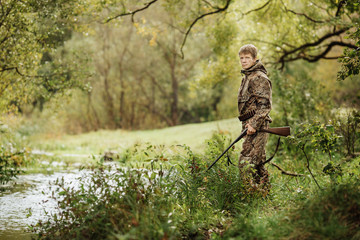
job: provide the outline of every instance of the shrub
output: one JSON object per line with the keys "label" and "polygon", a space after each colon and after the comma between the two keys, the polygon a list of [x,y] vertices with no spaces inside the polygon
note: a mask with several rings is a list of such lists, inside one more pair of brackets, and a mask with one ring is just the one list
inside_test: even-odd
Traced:
{"label": "shrub", "polygon": [[12,144],[9,144],[5,146],[0,146],[0,184],[4,184],[10,181],[23,171],[19,168],[26,163],[27,155],[28,155],[27,151],[14,148]]}
{"label": "shrub", "polygon": [[352,110],[353,111],[348,111],[344,114],[339,113],[337,119],[335,120],[336,124],[336,130],[341,134],[342,138],[342,140],[341,138],[343,144],[346,148],[346,154],[349,156],[353,157],[355,156],[355,152],[358,150],[360,142],[360,111]]}
{"label": "shrub", "polygon": [[49,219],[45,221],[40,221],[35,225],[31,227],[32,231],[37,233],[37,239],[160,239],[169,236],[175,239],[179,234],[176,219],[173,219],[172,214],[174,207],[174,202],[173,193],[176,192],[175,187],[175,181],[172,181],[172,172],[142,170],[130,169],[105,169],[101,167],[95,170],[90,175],[85,175],[79,179],[79,187],[67,187],[64,179],[60,179],[55,182],[56,190],[52,197],[57,201],[59,210],[57,213],[49,214]]}
{"label": "shrub", "polygon": [[[183,146],[185,152],[180,155],[168,156],[166,162],[162,150],[151,153],[148,157],[156,156],[157,161],[151,161],[150,169],[142,169],[120,168],[115,170],[110,168],[106,169],[101,165],[79,179],[79,185],[75,187],[68,186],[64,179],[59,179],[54,183],[55,189],[52,196],[57,202],[59,211],[53,214],[48,213],[48,220],[39,222],[29,228],[36,234],[38,239],[174,239],[182,238],[201,239],[209,238],[212,234],[221,234],[231,214],[241,210],[241,204],[246,204],[262,196],[262,192],[240,178],[238,168],[233,166],[229,167],[219,163],[209,171],[205,171],[209,163],[219,151],[214,148],[224,145],[229,139],[223,136],[214,135],[210,142],[219,140],[219,144],[208,143],[207,158],[199,154],[195,154],[188,146]],[[172,160],[179,162],[182,158],[185,162],[170,168]],[[162,164],[168,164],[166,170],[162,169]],[[131,156],[127,155],[127,161],[131,161]]]}
{"label": "shrub", "polygon": [[360,235],[360,192],[359,181],[351,183],[345,183],[332,186],[325,190],[318,193],[304,201],[298,200],[296,208],[288,211],[280,211],[271,216],[262,219],[255,214],[249,216],[237,215],[232,224],[224,234],[224,238],[241,239],[261,239],[265,240],[286,239],[342,239],[359,239]]}
{"label": "shrub", "polygon": [[289,214],[289,218],[283,220],[283,226],[287,226],[288,233],[287,236],[290,239],[358,239],[360,236],[360,188],[359,182],[355,183],[347,183],[338,185],[334,185],[304,202],[295,210],[294,210]]}
{"label": "shrub", "polygon": [[[183,179],[187,179],[188,187],[183,189],[183,192],[187,192],[191,187],[193,192],[191,195],[197,203],[198,194],[202,193],[210,206],[215,209],[221,210],[236,211],[236,203],[248,203],[257,198],[266,196],[267,192],[262,189],[258,186],[253,185],[249,180],[251,176],[240,176],[236,160],[235,167],[229,163],[231,157],[233,159],[238,157],[234,150],[235,147],[230,149],[211,169],[207,171],[208,166],[216,159],[231,142],[230,138],[216,132],[208,142],[205,151],[205,156],[199,155],[195,155],[188,147],[187,168],[192,171],[181,171],[182,177]],[[224,160],[226,161],[224,165]]]}

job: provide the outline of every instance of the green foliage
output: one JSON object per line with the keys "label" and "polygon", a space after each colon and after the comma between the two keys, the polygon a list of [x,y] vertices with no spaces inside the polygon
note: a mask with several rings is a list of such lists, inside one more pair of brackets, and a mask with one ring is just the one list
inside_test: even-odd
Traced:
{"label": "green foliage", "polygon": [[298,124],[305,121],[313,121],[314,116],[318,116],[321,115],[325,120],[329,118],[332,107],[332,103],[329,97],[329,92],[325,91],[324,86],[316,79],[312,76],[313,66],[306,64],[303,62],[299,62],[287,67],[285,71],[281,72],[276,70],[272,70],[270,75],[273,83],[273,97],[274,111],[272,111],[271,115],[274,119],[274,123],[278,125],[291,125]]}
{"label": "green foliage", "polygon": [[[338,239],[350,239],[358,234],[360,194],[358,178],[360,171],[359,158],[343,163],[340,168],[329,163],[325,173],[336,176],[336,181],[327,182],[324,174],[319,176],[324,191],[314,192],[310,185],[306,184],[307,178],[296,180],[279,177],[272,179],[273,190],[269,193],[247,182],[246,177],[240,176],[238,167],[226,165],[226,159],[222,159],[210,170],[206,171],[207,167],[223,150],[232,140],[222,133],[216,133],[206,143],[204,154],[194,153],[188,146],[178,146],[184,151],[177,151],[159,146],[148,145],[144,147],[136,146],[126,151],[123,160],[129,165],[144,162],[147,168],[116,168],[100,164],[95,168],[85,170],[86,174],[81,177],[77,186],[68,185],[65,179],[59,179],[52,185],[53,193],[52,198],[57,201],[59,211],[48,214],[49,219],[40,221],[29,228],[37,235],[37,239],[156,239],[162,238],[171,239],[185,238],[190,239],[228,238],[243,239],[302,239],[325,238],[333,235]],[[334,129],[319,123],[303,125],[296,135],[298,144],[313,141],[321,154],[327,155],[327,148],[333,149],[337,140]],[[236,148],[229,151],[229,157],[233,158],[237,155]],[[321,158],[319,165],[328,161]]]}
{"label": "green foliage", "polygon": [[[221,232],[229,216],[236,212],[242,212],[245,205],[263,197],[263,193],[238,176],[238,168],[233,166],[222,166],[220,163],[208,172],[205,171],[209,158],[215,157],[221,148],[215,142],[222,146],[229,140],[222,135],[216,134],[209,142],[206,157],[194,153],[188,146],[183,146],[185,152],[180,156],[174,155],[168,160],[172,162],[181,159],[185,161],[176,167],[162,169],[162,161],[152,160],[151,169],[112,168],[101,165],[79,179],[80,185],[76,187],[68,186],[64,179],[59,180],[53,184],[56,188],[52,197],[58,202],[59,212],[49,214],[49,220],[39,222],[30,228],[37,234],[37,239],[67,239],[71,238],[84,239],[150,239],[167,238],[171,239],[186,238],[195,238],[204,239],[213,232]],[[145,150],[150,158],[153,146],[149,145]],[[159,160],[162,155],[157,155]]]}
{"label": "green foliage", "polygon": [[[335,132],[334,126],[330,125],[326,125],[319,122],[315,122],[307,125],[306,123],[300,125],[300,129],[298,131],[292,139],[294,139],[297,147],[302,148],[308,146],[311,150],[315,152],[319,150],[323,152],[328,154],[330,162],[332,159],[332,151],[334,150],[336,151],[335,147],[337,147],[337,140],[339,137]],[[310,143],[307,145],[305,144]]]}
{"label": "green foliage", "polygon": [[6,145],[1,145],[0,148],[0,185],[5,184],[10,181],[17,177],[17,175],[23,172],[20,168],[21,166],[26,165],[27,161],[28,153],[26,150],[19,150],[12,145],[13,144],[10,144]]}
{"label": "green foliage", "polygon": [[[353,49],[345,49],[344,52],[344,57],[339,59],[340,60],[338,61],[342,63],[342,69],[338,72],[338,76],[336,77],[340,80],[343,80],[351,76],[357,75],[359,74],[360,64],[360,33],[359,22],[356,22],[355,27],[355,31],[349,33],[349,38],[353,40],[354,41],[357,48]],[[357,5],[358,3],[357,7],[358,9],[359,3],[358,2]]]}
{"label": "green foliage", "polygon": [[[321,188],[315,176],[319,177],[323,173],[331,175],[335,171],[334,164],[337,166],[340,162],[339,160],[341,156],[339,149],[339,135],[336,134],[335,129],[332,125],[326,125],[317,121],[309,123],[304,123],[294,126],[293,134],[286,139],[284,149],[288,158],[298,159],[302,166],[305,166],[307,170],[310,174],[317,186],[321,189]],[[322,164],[323,170],[321,173],[318,169]],[[311,170],[315,168],[315,172]]]}
{"label": "green foliage", "polygon": [[346,113],[345,114],[339,113],[335,121],[336,125],[335,126],[337,131],[343,137],[340,139],[342,142],[344,146],[345,144],[346,155],[351,156],[355,156],[355,152],[359,149],[360,141],[359,143],[360,135],[360,112],[355,110],[349,110],[351,111],[346,111]]}
{"label": "green foliage", "polygon": [[360,190],[357,183],[353,184],[343,184],[331,187],[322,193],[317,195],[306,201],[290,214],[289,219],[285,225],[287,225],[288,235],[291,239],[297,239],[301,238],[310,239],[314,238],[351,239],[356,239],[360,233],[358,228],[359,224]]}
{"label": "green foliage", "polygon": [[237,216],[229,229],[224,235],[225,239],[282,239],[357,239],[360,233],[358,228],[359,224],[360,190],[357,182],[350,183],[344,183],[332,186],[304,200],[298,201],[295,209],[288,211],[281,211],[273,216],[268,217],[264,220],[260,220],[256,215],[244,217],[245,216]]}
{"label": "green foliage", "polygon": [[[79,14],[78,1],[59,0],[55,1],[26,1],[22,2],[10,0],[1,4],[1,19],[0,24],[1,46],[3,50],[0,54],[1,63],[0,68],[1,81],[0,86],[0,97],[1,95],[0,108],[1,112],[10,110],[21,111],[21,105],[30,102],[34,91],[39,85],[52,83],[48,76],[65,76],[67,74],[60,71],[42,75],[37,72],[38,68],[41,64],[42,55],[45,54],[52,49],[62,45],[64,41],[71,36],[71,29],[76,21],[75,15]],[[62,77],[62,81],[68,81],[70,80]]]}
{"label": "green foliage", "polygon": [[343,171],[340,164],[335,165],[331,160],[323,169],[323,172],[328,175],[329,175],[333,183],[337,183],[343,175]]}
{"label": "green foliage", "polygon": [[140,163],[150,163],[146,166],[150,167],[155,164],[158,166],[163,163],[168,162],[170,157],[174,162],[180,161],[171,153],[181,151],[181,148],[178,146],[172,146],[166,149],[164,145],[154,145],[149,143],[143,144],[145,145],[139,144],[134,144],[133,146],[126,149],[119,155],[120,157],[119,162],[124,163],[129,163],[133,164],[137,162]]}
{"label": "green foliage", "polygon": [[76,188],[68,187],[64,179],[59,180],[53,184],[57,187],[57,194],[54,194],[53,198],[58,201],[58,207],[63,210],[53,214],[51,219],[47,221],[40,221],[37,225],[32,226],[32,230],[38,232],[38,239],[106,239],[148,239],[161,238],[167,236],[174,238],[179,234],[178,223],[172,216],[172,212],[175,206],[173,195],[176,191],[172,171],[158,171],[104,168],[100,166],[100,169],[93,171],[89,177],[85,176],[79,179],[80,185]]}
{"label": "green foliage", "polygon": [[4,124],[0,120],[0,185],[5,184],[15,178],[20,174],[24,172],[21,168],[29,164],[31,158],[29,155],[29,149],[25,148],[23,143],[21,139],[12,128]]}

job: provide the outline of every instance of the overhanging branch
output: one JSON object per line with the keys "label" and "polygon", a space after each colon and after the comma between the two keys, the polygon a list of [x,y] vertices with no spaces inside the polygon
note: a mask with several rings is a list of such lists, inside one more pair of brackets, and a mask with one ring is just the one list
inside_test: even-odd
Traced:
{"label": "overhanging branch", "polygon": [[296,11],[290,9],[286,7],[285,3],[282,0],[281,2],[284,7],[286,12],[289,12],[299,16],[303,16],[304,17],[310,21],[316,23],[324,23],[329,21],[317,20],[316,20],[312,18],[306,14],[305,13],[301,13],[295,12]]}
{"label": "overhanging branch", "polygon": [[327,53],[329,53],[334,46],[339,46],[351,48],[355,49],[358,48],[354,45],[353,44],[336,41],[334,41],[327,45],[325,50],[317,55],[308,55],[308,56],[301,54],[296,57],[285,60],[288,62],[293,61],[300,59],[303,59],[309,62],[315,62],[321,59],[337,59],[341,56],[335,57],[326,57]]}
{"label": "overhanging branch", "polygon": [[[334,32],[328,33],[323,36],[314,42],[306,43],[298,47],[294,48],[291,50],[285,50],[283,51],[283,55],[279,58],[278,63],[281,63],[281,70],[284,66],[284,63],[290,61],[296,60],[301,58],[304,59],[308,56],[303,52],[308,48],[317,46],[321,45],[324,41],[329,39],[335,36],[339,36],[340,35],[349,29],[349,27],[346,27]],[[331,43],[326,47],[330,50],[333,46],[343,44],[342,46],[346,44],[347,47],[352,46],[354,46],[352,44],[335,41],[332,41],[335,43],[331,44]],[[293,58],[289,58],[291,55],[296,53],[299,52],[297,57]],[[322,56],[325,56],[327,52],[324,52],[326,53]]]}
{"label": "overhanging branch", "polygon": [[338,17],[342,8],[344,5],[345,3],[346,5],[346,1],[345,0],[341,0],[338,5],[337,12],[336,10],[335,17]]}
{"label": "overhanging branch", "polygon": [[17,74],[18,74],[23,77],[30,77],[28,76],[27,76],[21,73],[19,69],[17,68],[19,67],[2,67],[0,70],[0,72],[10,71],[15,70]]}
{"label": "overhanging branch", "polygon": [[255,9],[250,10],[244,13],[241,14],[244,16],[250,14],[250,13],[258,11],[264,8],[269,4],[271,4],[269,3],[273,1],[272,0],[268,0],[265,4]]}
{"label": "overhanging branch", "polygon": [[134,15],[137,13],[147,9],[148,8],[153,4],[159,0],[153,0],[149,2],[145,4],[146,5],[142,8],[137,9],[137,10],[124,13],[117,15],[106,20],[105,23],[107,23],[113,20],[124,16],[128,16],[131,15],[132,22],[134,22]]}
{"label": "overhanging branch", "polygon": [[180,48],[181,56],[183,59],[184,57],[183,48],[186,42],[188,36],[193,27],[198,21],[207,16],[219,13],[225,11],[229,6],[232,0],[227,0],[227,1],[224,7],[215,7],[216,10],[211,12],[206,13],[199,16],[192,22],[186,32],[182,43]]}

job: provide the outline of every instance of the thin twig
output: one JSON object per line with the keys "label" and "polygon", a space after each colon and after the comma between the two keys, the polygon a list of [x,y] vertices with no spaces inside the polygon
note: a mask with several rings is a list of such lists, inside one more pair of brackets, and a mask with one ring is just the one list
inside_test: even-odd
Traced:
{"label": "thin twig", "polygon": [[318,8],[323,9],[321,10],[327,11],[328,9],[316,4],[314,1],[310,1],[311,5],[312,4]]}
{"label": "thin twig", "polygon": [[295,11],[290,9],[286,7],[285,3],[282,0],[281,2],[285,9],[285,11],[292,13],[299,16],[304,16],[304,17],[312,22],[317,23],[324,23],[329,21],[317,20],[316,20],[312,18],[304,13],[300,13],[296,12]]}
{"label": "thin twig", "polygon": [[215,14],[221,12],[225,11],[229,6],[232,0],[227,0],[227,1],[224,7],[220,8],[218,7],[214,8],[218,10],[215,11],[206,13],[199,16],[192,22],[186,32],[182,43],[180,48],[181,56],[183,59],[184,57],[183,48],[186,42],[188,36],[194,25],[201,19],[207,16]]}
{"label": "thin twig", "polygon": [[106,20],[105,23],[107,23],[111,21],[120,17],[131,15],[132,22],[134,22],[134,16],[135,14],[144,10],[148,8],[154,3],[158,1],[159,0],[153,0],[150,2],[146,3],[144,7],[142,8],[137,9],[137,10],[124,13],[117,15]]}
{"label": "thin twig", "polygon": [[291,176],[298,177],[305,176],[302,174],[292,173],[284,170],[283,168],[278,165],[274,163],[270,163],[270,165],[274,166],[279,170],[280,170],[282,174]]}
{"label": "thin twig", "polygon": [[255,9],[250,10],[245,13],[241,14],[244,16],[250,14],[252,12],[258,11],[264,8],[269,4],[271,4],[269,3],[273,1],[271,0],[268,1],[263,5]]}
{"label": "thin twig", "polygon": [[316,180],[310,168],[310,164],[309,159],[306,153],[305,148],[306,143],[302,145],[301,149],[303,152],[307,161],[307,168],[315,182],[319,189],[322,190],[322,189]]}
{"label": "thin twig", "polygon": [[205,0],[201,0],[204,2],[212,8],[215,8],[212,4]]}

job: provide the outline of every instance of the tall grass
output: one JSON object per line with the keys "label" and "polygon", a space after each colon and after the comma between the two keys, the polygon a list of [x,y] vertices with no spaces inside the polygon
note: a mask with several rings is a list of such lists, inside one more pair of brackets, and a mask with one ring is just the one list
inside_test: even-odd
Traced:
{"label": "tall grass", "polygon": [[[31,227],[32,231],[36,232],[39,239],[131,239],[162,239],[197,238],[204,239],[223,231],[231,215],[237,211],[237,207],[242,203],[246,204],[257,198],[262,197],[259,191],[240,179],[237,167],[228,168],[221,165],[216,166],[210,171],[206,172],[207,162],[202,155],[194,153],[189,147],[183,146],[185,153],[180,156],[174,155],[174,159],[185,158],[184,164],[163,168],[163,162],[155,162],[147,165],[148,169],[119,168],[115,169],[103,167],[95,168],[89,176],[85,176],[79,179],[80,183],[79,188],[67,187],[63,179],[54,183],[58,190],[54,192],[53,198],[57,200],[60,211],[49,216],[49,220],[44,222],[40,221],[37,225]],[[213,158],[217,151],[211,151],[215,153],[208,157]],[[216,146],[209,144],[209,148]],[[172,162],[171,158],[166,160]]]}
{"label": "tall grass", "polygon": [[[340,161],[341,153],[330,157],[328,153],[339,147],[338,139],[331,128],[316,123],[306,126],[309,131],[309,135],[294,134],[294,138],[286,140],[281,150],[286,153],[275,159],[289,170],[304,174],[300,177],[292,177],[285,175],[270,167],[272,188],[270,192],[248,181],[246,176],[240,176],[237,166],[228,165],[226,160],[222,159],[210,170],[206,171],[207,167],[231,141],[230,137],[221,133],[214,134],[207,142],[203,152],[193,151],[190,147],[183,145],[169,147],[150,144],[133,146],[121,153],[118,159],[121,168],[107,168],[102,165],[93,169],[89,175],[82,177],[78,188],[67,187],[62,179],[53,184],[58,187],[53,196],[58,202],[59,211],[49,216],[49,220],[40,222],[31,228],[39,239],[359,239],[360,200],[360,157]],[[307,156],[298,155],[303,152],[295,146],[315,140],[327,147],[323,153],[310,146],[305,149]],[[236,149],[230,149],[228,156],[231,160],[237,159],[238,153]],[[321,133],[313,137],[311,133]],[[336,142],[329,145],[329,140]],[[333,164],[331,169],[329,161]]]}

